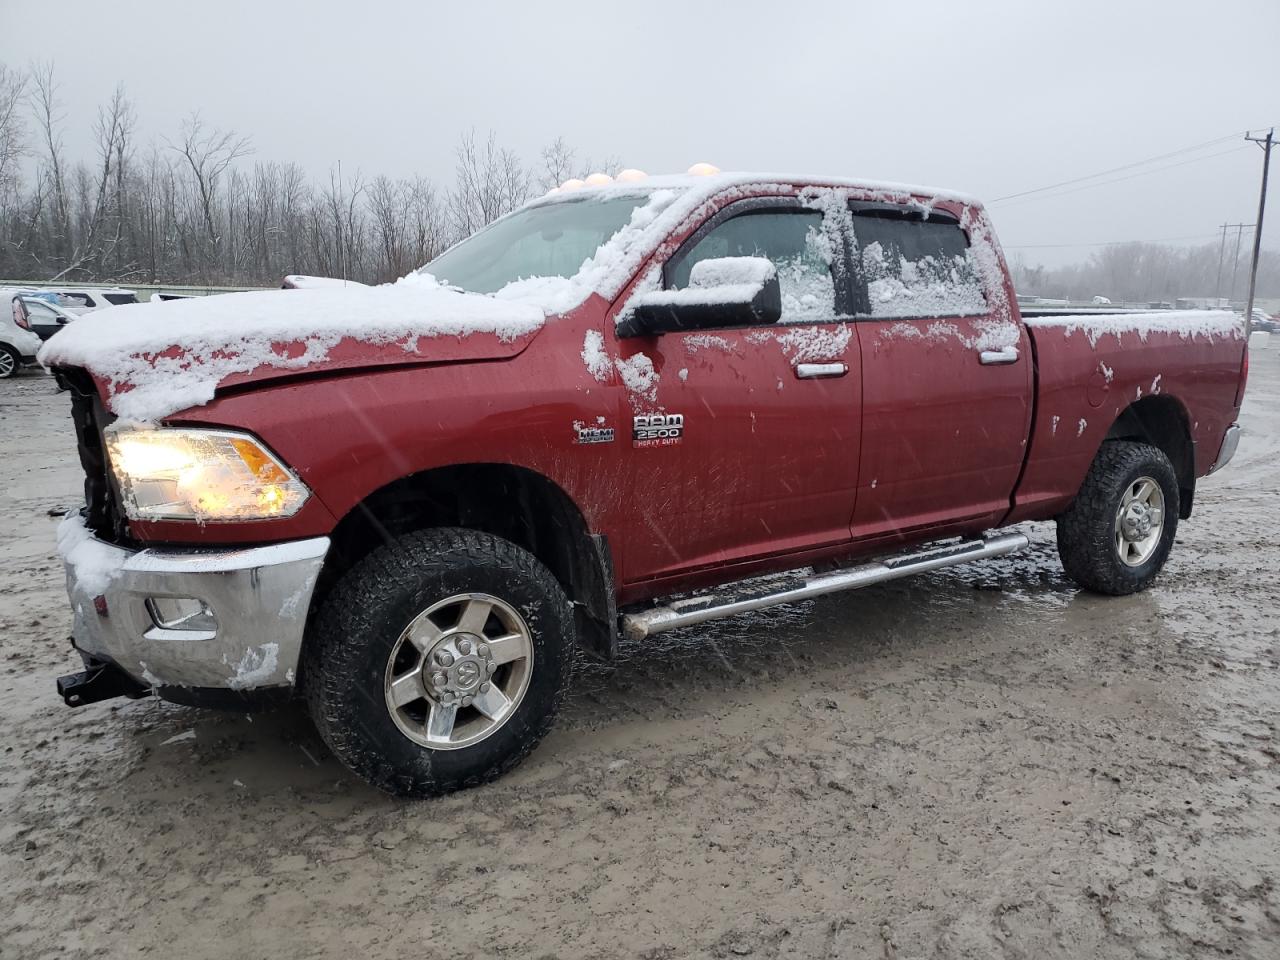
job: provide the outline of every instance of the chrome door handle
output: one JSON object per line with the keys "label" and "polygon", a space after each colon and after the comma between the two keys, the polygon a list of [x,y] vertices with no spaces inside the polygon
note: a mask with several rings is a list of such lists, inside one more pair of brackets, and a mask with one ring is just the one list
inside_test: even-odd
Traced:
{"label": "chrome door handle", "polygon": [[997,350],[980,350],[980,363],[984,365],[1002,365],[1015,363],[1019,358],[1019,352],[1017,346],[1007,346]]}
{"label": "chrome door handle", "polygon": [[847,364],[839,362],[833,363],[798,363],[795,368],[795,373],[798,378],[805,379],[842,377],[848,372]]}

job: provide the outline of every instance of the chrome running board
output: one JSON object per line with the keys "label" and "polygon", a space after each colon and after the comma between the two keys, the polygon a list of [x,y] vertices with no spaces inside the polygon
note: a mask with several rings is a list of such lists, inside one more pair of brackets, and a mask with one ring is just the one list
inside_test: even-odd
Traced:
{"label": "chrome running board", "polygon": [[786,580],[780,589],[777,579],[754,592],[701,594],[679,599],[665,605],[623,615],[619,620],[623,635],[632,640],[639,640],[656,633],[785,603],[800,601],[832,593],[859,588],[970,561],[1001,556],[1020,550],[1028,544],[1027,536],[1015,533],[990,536],[982,539],[934,547],[828,573]]}

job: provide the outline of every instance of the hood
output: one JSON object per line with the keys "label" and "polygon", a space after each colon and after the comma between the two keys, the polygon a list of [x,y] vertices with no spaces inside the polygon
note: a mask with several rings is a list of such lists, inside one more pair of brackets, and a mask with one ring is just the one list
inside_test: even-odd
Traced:
{"label": "hood", "polygon": [[291,376],[379,366],[508,358],[524,350],[544,324],[544,312],[536,306],[447,289],[425,277],[390,285],[336,289],[282,290],[217,295],[166,302],[117,306],[87,314],[49,340],[38,356],[44,366],[82,366],[95,377],[110,409],[123,420],[154,421],[211,400],[218,388]]}

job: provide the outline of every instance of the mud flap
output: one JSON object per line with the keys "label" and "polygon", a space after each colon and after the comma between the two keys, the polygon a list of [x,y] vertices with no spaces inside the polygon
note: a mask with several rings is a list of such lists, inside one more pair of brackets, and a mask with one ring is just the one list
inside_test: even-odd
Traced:
{"label": "mud flap", "polygon": [[611,551],[606,536],[593,534],[588,537],[592,555],[576,565],[579,579],[577,593],[582,600],[574,603],[574,616],[578,645],[594,658],[606,661],[616,659],[618,644],[618,618]]}

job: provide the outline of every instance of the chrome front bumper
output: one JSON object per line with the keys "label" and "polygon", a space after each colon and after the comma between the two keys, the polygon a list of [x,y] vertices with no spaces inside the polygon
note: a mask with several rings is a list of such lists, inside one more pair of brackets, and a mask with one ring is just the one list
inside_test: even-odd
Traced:
{"label": "chrome front bumper", "polygon": [[[330,542],[323,537],[248,549],[196,549],[152,548],[128,550],[91,537],[79,517],[68,517],[59,529],[59,549],[64,563],[73,613],[73,641],[78,651],[110,661],[141,684],[153,687],[181,687],[243,690],[293,685],[311,597]],[[204,606],[201,615],[188,622],[165,620],[163,610],[182,600],[187,608]]]}
{"label": "chrome front bumper", "polygon": [[1216,472],[1228,464],[1233,457],[1237,449],[1240,436],[1240,427],[1236,424],[1232,424],[1226,429],[1218,456],[1210,470],[1210,473]]}

